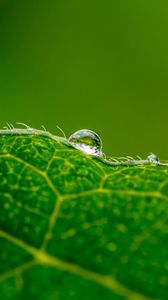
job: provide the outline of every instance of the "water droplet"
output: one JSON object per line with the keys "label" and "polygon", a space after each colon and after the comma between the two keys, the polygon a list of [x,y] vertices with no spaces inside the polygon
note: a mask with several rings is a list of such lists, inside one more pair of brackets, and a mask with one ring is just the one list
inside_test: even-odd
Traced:
{"label": "water droplet", "polygon": [[76,148],[88,154],[98,156],[103,156],[102,149],[102,142],[99,136],[91,130],[84,129],[76,132],[69,137],[68,142]]}
{"label": "water droplet", "polygon": [[148,161],[155,164],[159,164],[159,160],[158,157],[154,154],[150,154],[147,158]]}

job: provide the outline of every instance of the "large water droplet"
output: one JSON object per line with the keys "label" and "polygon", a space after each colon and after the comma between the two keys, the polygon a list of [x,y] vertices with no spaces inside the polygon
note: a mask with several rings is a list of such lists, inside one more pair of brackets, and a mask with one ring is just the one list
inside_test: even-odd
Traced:
{"label": "large water droplet", "polygon": [[160,162],[158,157],[154,154],[150,154],[147,158],[148,161],[155,164],[159,164],[159,162]]}
{"label": "large water droplet", "polygon": [[68,142],[76,148],[88,154],[97,156],[101,156],[103,155],[102,150],[102,142],[99,136],[91,130],[84,129],[76,132],[69,137]]}

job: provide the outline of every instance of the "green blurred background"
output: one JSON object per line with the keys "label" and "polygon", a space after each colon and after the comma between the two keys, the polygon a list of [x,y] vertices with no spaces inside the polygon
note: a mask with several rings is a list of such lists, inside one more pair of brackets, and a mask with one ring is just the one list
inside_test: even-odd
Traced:
{"label": "green blurred background", "polygon": [[161,159],[168,159],[167,123],[168,101],[168,1],[106,0],[102,1],[96,0],[47,0],[0,0],[0,123],[1,128],[8,122],[14,123],[18,121],[26,123],[38,129],[42,123],[48,130],[55,134],[61,135],[55,126],[58,125],[64,130],[67,136],[79,129],[88,128],[97,132],[102,137],[104,145],[104,152],[115,156],[139,154],[144,157],[150,152],[158,154]]}

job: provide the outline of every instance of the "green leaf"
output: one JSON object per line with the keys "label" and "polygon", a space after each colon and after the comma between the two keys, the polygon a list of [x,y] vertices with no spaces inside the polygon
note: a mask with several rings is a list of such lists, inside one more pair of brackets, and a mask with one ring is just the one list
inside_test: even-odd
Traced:
{"label": "green leaf", "polygon": [[39,299],[44,300],[103,300],[117,300],[128,299],[133,300],[156,299],[168,299],[168,168],[159,166],[114,167],[105,165],[95,157],[87,155],[69,146],[64,139],[54,137],[47,133],[25,130],[21,131],[1,132],[0,137],[0,299],[5,300]]}

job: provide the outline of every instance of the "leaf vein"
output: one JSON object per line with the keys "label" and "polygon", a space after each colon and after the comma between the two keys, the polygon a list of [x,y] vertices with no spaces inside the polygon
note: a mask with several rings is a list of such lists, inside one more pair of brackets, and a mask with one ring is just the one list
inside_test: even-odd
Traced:
{"label": "leaf vein", "polygon": [[26,251],[33,256],[35,260],[39,262],[42,265],[44,265],[52,267],[83,277],[88,280],[96,283],[103,286],[108,289],[120,295],[127,297],[127,299],[132,300],[145,300],[150,299],[126,287],[118,281],[112,276],[102,275],[83,268],[77,265],[66,262],[63,261],[58,258],[51,256],[45,252],[41,250],[37,249],[30,245],[20,240],[1,230],[0,231],[0,236],[4,238],[10,242],[20,247]]}

